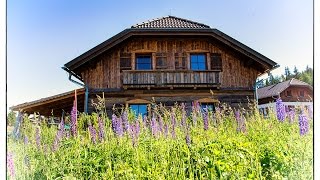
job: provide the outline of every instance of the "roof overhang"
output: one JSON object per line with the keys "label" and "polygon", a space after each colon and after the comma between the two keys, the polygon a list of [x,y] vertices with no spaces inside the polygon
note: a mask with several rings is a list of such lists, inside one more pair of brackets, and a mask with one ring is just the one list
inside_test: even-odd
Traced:
{"label": "roof overhang", "polygon": [[211,37],[215,39],[238,52],[262,65],[266,71],[273,69],[279,65],[270,59],[238,41],[231,37],[216,29],[204,28],[206,29],[180,29],[170,28],[166,29],[162,28],[157,29],[155,28],[148,28],[144,29],[138,28],[129,28],[119,33],[86,52],[74,59],[64,65],[68,70],[74,72],[78,68],[108,50],[129,38],[135,36],[176,36],[174,37],[183,36],[191,36],[195,37],[200,36],[206,36]]}
{"label": "roof overhang", "polygon": [[[36,112],[40,113],[41,115],[50,116],[61,116],[62,111],[69,112],[70,112],[72,108],[75,97],[75,90],[71,91],[70,91],[52,96],[29,102],[10,107],[10,110],[15,111],[17,111],[30,114]],[[84,88],[81,88],[76,90],[77,96],[77,101],[78,105],[77,107],[79,111],[83,111],[84,107],[83,105],[84,103],[84,92],[85,92]]]}

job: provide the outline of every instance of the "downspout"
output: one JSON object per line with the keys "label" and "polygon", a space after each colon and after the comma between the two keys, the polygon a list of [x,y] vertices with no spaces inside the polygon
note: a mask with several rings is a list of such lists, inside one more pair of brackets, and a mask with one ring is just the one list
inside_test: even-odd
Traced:
{"label": "downspout", "polygon": [[72,79],[72,76],[76,77],[77,79],[81,80],[80,78],[75,75],[75,74],[65,67],[62,67],[62,69],[63,69],[69,73],[69,77],[68,79],[75,84],[79,85],[85,88],[85,98],[84,109],[84,113],[88,113],[88,102],[89,90],[88,86],[84,83],[81,83],[76,81]]}

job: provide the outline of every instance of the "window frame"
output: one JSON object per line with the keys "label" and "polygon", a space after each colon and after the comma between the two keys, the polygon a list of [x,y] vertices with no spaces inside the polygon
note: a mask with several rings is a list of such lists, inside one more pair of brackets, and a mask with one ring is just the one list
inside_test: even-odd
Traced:
{"label": "window frame", "polygon": [[[208,70],[207,61],[207,57],[206,53],[190,53],[190,60],[189,58],[190,66],[190,70],[197,71],[204,71]],[[204,63],[203,61],[204,67],[204,69],[199,69],[199,64],[200,63],[201,63],[203,62],[199,62],[199,61],[198,57],[197,58],[197,59],[196,63],[194,62],[192,62],[192,57],[194,56],[202,56],[204,57]],[[192,64],[193,64],[197,64],[198,68],[198,69],[193,69],[192,66],[193,68]]]}
{"label": "window frame", "polygon": [[[147,116],[148,116],[148,104],[146,103],[131,103],[129,104],[128,105],[129,109],[135,113],[136,118],[141,114],[142,117],[144,117],[144,115]],[[140,113],[140,108],[139,106],[146,106],[146,111],[143,115],[142,113]],[[133,110],[131,106],[138,106],[138,111],[137,113],[135,110]]]}
{"label": "window frame", "polygon": [[[135,70],[143,70],[141,71],[145,70],[147,71],[149,70],[153,70],[152,55],[153,54],[137,54],[135,57]],[[138,63],[138,58],[141,57],[150,57],[150,63]],[[150,64],[150,69],[138,69],[138,64]]]}

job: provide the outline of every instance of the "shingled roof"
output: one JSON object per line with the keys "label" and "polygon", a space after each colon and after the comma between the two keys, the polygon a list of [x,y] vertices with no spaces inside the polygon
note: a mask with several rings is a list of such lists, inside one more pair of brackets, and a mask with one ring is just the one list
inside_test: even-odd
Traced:
{"label": "shingled roof", "polygon": [[258,95],[258,99],[261,99],[274,96],[275,97],[277,96],[286,89],[291,86],[306,86],[312,89],[312,88],[313,87],[308,84],[299,80],[292,78],[293,79],[289,80],[273,85],[272,85],[258,89],[257,91]]}
{"label": "shingled roof", "polygon": [[143,22],[139,24],[134,25],[130,28],[181,28],[186,28],[191,29],[189,28],[197,29],[210,28],[210,26],[196,22],[189,20],[172,16],[165,16],[167,17],[163,17],[150,20]]}

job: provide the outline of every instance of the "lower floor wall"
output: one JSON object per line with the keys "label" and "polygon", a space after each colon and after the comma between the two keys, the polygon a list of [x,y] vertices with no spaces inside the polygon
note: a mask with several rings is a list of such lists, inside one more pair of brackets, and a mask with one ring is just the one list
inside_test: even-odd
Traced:
{"label": "lower floor wall", "polygon": [[[231,90],[227,91],[217,90],[213,91],[207,90],[162,90],[164,91],[158,90],[129,90],[131,91],[116,92],[118,93],[112,92],[113,93],[105,92],[91,93],[89,97],[89,113],[93,112],[97,110],[95,106],[99,103],[99,99],[104,99],[106,109],[108,116],[111,116],[115,109],[113,108],[122,108],[127,107],[133,104],[149,104],[153,103],[158,104],[160,103],[167,107],[171,107],[176,103],[185,103],[186,109],[187,111],[191,111],[192,103],[197,102],[201,104],[212,104],[216,107],[219,104],[227,104],[233,108],[237,108],[242,107],[247,108],[249,102],[253,102],[254,98],[254,91],[248,90],[237,90],[239,91]],[[96,97],[99,96],[100,98]]]}

